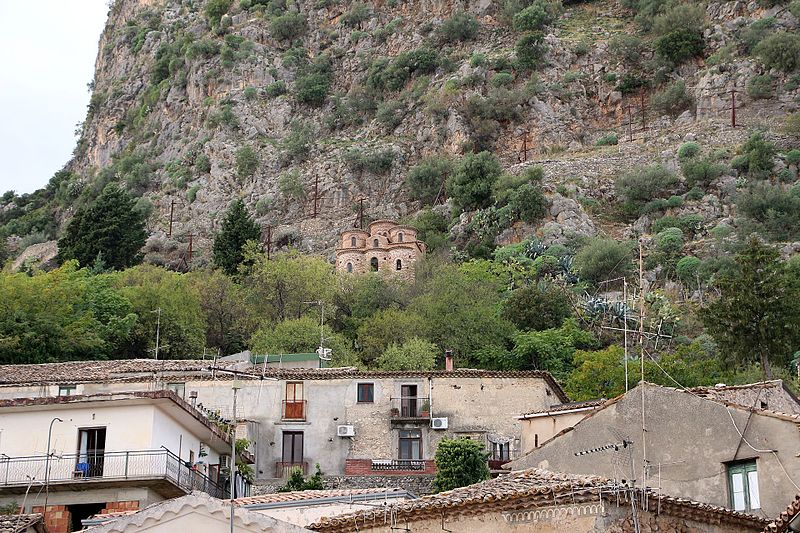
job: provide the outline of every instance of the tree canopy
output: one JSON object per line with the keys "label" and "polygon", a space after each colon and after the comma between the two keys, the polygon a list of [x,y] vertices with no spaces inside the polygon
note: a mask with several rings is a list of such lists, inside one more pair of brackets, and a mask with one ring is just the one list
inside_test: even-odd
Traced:
{"label": "tree canopy", "polygon": [[244,259],[244,246],[249,241],[259,241],[261,233],[259,226],[252,219],[241,200],[237,200],[230,207],[227,212],[220,231],[215,237],[213,247],[213,263],[229,275],[234,274]]}

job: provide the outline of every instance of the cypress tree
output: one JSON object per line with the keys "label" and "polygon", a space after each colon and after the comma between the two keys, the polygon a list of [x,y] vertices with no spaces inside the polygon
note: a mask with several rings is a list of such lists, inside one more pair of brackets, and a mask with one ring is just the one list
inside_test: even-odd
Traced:
{"label": "cypress tree", "polygon": [[258,241],[261,233],[260,228],[251,217],[241,200],[237,200],[231,206],[227,212],[220,232],[216,235],[213,246],[213,263],[229,275],[235,274],[239,265],[244,260],[243,248],[247,241],[253,240]]}

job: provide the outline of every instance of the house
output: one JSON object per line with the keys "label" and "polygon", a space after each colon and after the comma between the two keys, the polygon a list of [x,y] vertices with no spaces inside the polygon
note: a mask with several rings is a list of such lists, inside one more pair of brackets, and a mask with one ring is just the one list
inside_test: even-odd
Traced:
{"label": "house", "polygon": [[798,494],[782,513],[778,517],[777,519],[769,523],[763,531],[763,533],[790,533],[800,531],[800,494]]}
{"label": "house", "polygon": [[508,474],[480,483],[392,505],[388,508],[369,509],[322,519],[308,527],[312,530],[328,533],[412,531],[416,533],[429,533],[445,531],[468,531],[472,533],[496,533],[526,531],[541,533],[594,533],[600,531],[627,533],[638,531],[657,531],[705,533],[756,533],[762,530],[767,521],[759,517],[681,498],[655,494],[601,477],[554,473],[534,468]]}
{"label": "house", "polygon": [[[195,533],[217,533],[228,530],[230,525],[231,509],[229,502],[217,499],[201,492],[195,492],[178,498],[157,503],[136,512],[114,517],[110,519],[93,521],[102,523],[92,525],[92,520],[87,524],[86,533],[137,533],[141,532],[160,533],[188,532]],[[307,531],[307,529],[258,513],[253,512],[241,507],[234,507],[234,530],[240,533],[291,533]]]}
{"label": "house", "polygon": [[11,515],[0,515],[0,533],[48,533],[48,529],[45,525],[41,514],[13,514]]}
{"label": "house", "polygon": [[51,533],[64,533],[80,526],[80,520],[102,511],[131,510],[198,490],[220,497],[228,495],[224,473],[230,454],[230,437],[200,412],[182,400],[172,391],[161,390],[11,399],[0,400],[0,503],[20,505],[24,511],[43,513]]}
{"label": "house", "polygon": [[521,446],[522,455],[528,453],[553,437],[565,429],[572,427],[586,416],[600,407],[607,400],[600,399],[580,402],[569,402],[553,406],[546,409],[527,413],[517,417],[522,423]]}
{"label": "house", "polygon": [[277,487],[294,468],[311,474],[318,463],[325,474],[337,478],[338,488],[403,486],[416,493],[429,492],[437,443],[444,437],[468,437],[482,442],[491,456],[493,469],[521,455],[521,422],[516,419],[522,405],[534,409],[545,409],[569,400],[549,373],[540,371],[518,371],[510,372],[452,368],[436,371],[364,371],[352,368],[308,369],[267,368],[245,362],[180,361],[127,360],[0,366],[0,397],[111,393],[126,390],[172,390],[209,415],[229,422],[233,417],[232,379],[238,379],[237,437],[248,439],[255,459],[254,472],[258,483]]}
{"label": "house", "polygon": [[782,510],[800,482],[800,439],[798,435],[800,416],[730,402],[717,395],[665,387],[644,382],[625,394],[608,401],[577,423],[522,457],[505,465],[513,471],[535,467],[577,474],[593,474],[615,479],[635,479],[637,484],[663,493],[677,495],[706,503],[757,514],[766,518],[775,516]]}
{"label": "house", "polygon": [[235,504],[240,507],[297,525],[305,527],[325,517],[330,517],[362,510],[381,508],[387,508],[398,503],[416,498],[416,496],[401,488],[367,488],[367,489],[327,490],[311,490],[275,493],[236,499]]}
{"label": "house", "polygon": [[417,239],[416,230],[412,227],[400,225],[390,220],[378,220],[369,224],[367,232],[359,228],[342,232],[340,245],[336,250],[336,271],[348,273],[385,272],[407,279],[413,278],[413,266],[426,252],[426,245]]}

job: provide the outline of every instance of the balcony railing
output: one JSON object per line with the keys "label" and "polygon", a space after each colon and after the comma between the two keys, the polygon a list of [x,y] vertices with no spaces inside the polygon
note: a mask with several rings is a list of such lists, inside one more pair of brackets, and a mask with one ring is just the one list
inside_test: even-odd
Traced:
{"label": "balcony railing", "polygon": [[282,405],[282,420],[292,420],[305,421],[306,417],[306,400],[283,400]]}
{"label": "balcony railing", "polygon": [[304,476],[308,474],[308,462],[276,462],[275,475],[276,478],[287,478],[296,470],[300,470]]}
{"label": "balcony railing", "polygon": [[[193,469],[171,452],[163,450],[157,450],[96,453],[90,456],[78,454],[62,455],[53,455],[47,461],[47,456],[12,457],[0,456],[0,487],[27,486],[33,478],[38,482],[44,482],[47,478],[50,485],[74,484],[87,482],[156,479],[163,479],[188,492],[199,490],[218,498],[227,498],[227,489],[213,481],[203,474]],[[45,474],[49,468],[49,477]]]}
{"label": "balcony railing", "polygon": [[396,418],[429,418],[430,414],[430,405],[428,397],[402,397],[398,398],[391,398],[391,417]]}
{"label": "balcony railing", "polygon": [[371,469],[374,471],[412,471],[425,470],[426,466],[426,462],[423,460],[416,460],[395,459],[391,460],[372,460]]}

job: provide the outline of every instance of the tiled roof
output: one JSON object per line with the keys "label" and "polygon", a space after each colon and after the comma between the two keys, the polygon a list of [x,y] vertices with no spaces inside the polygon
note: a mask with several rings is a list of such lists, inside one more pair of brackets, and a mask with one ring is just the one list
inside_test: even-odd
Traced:
{"label": "tiled roof", "polygon": [[748,389],[781,387],[783,384],[782,380],[771,380],[767,381],[738,385],[726,385],[722,384],[714,386],[701,386],[689,388],[688,390],[695,394],[702,395],[735,390],[744,390]]}
{"label": "tiled roof", "polygon": [[518,418],[523,419],[532,415],[539,415],[549,413],[556,413],[564,411],[568,411],[602,406],[607,400],[605,399],[596,399],[594,400],[590,400],[579,402],[568,402],[552,406],[546,409],[531,412],[523,414]]}
{"label": "tiled roof", "polygon": [[26,531],[30,527],[38,525],[37,530],[45,533],[46,529],[42,523],[42,514],[15,514],[13,515],[0,515],[0,533],[17,533]]}
{"label": "tiled roof", "polygon": [[245,366],[235,361],[217,361],[214,369],[212,360],[170,360],[132,359],[108,361],[79,361],[59,363],[15,365],[0,365],[0,385],[36,385],[48,383],[71,383],[125,381],[139,381],[163,373],[179,375],[183,378],[210,379],[216,368],[216,379],[231,379],[234,372],[239,379],[318,380],[347,379],[435,378],[505,378],[509,379],[538,378],[545,380],[561,401],[568,401],[566,394],[550,373],[543,371],[502,371],[471,369],[421,371],[367,371],[349,367],[314,369],[289,369],[263,368],[259,365]]}
{"label": "tiled roof", "polygon": [[285,492],[260,495],[241,498],[237,498],[234,503],[238,506],[247,506],[261,504],[265,504],[333,498],[346,498],[352,496],[356,496],[373,495],[377,497],[383,496],[396,497],[408,494],[404,489],[397,487],[389,488],[342,489],[324,490],[312,490]]}
{"label": "tiled roof", "polygon": [[763,531],[763,533],[785,533],[789,532],[789,523],[800,511],[800,494],[798,494],[788,506],[786,510],[781,513],[777,519],[769,523]]}
{"label": "tiled roof", "polygon": [[[394,517],[398,523],[402,523],[442,517],[448,514],[468,516],[513,509],[550,506],[558,504],[596,502],[602,497],[611,502],[625,503],[632,490],[603,477],[556,473],[536,468],[530,468],[473,485],[390,505],[388,509],[363,510],[334,517],[326,517],[307,527],[314,530],[328,532],[351,532],[370,524],[380,525],[390,517]],[[754,530],[761,529],[767,521],[759,517],[685,499],[649,493],[644,494],[651,509],[659,508],[662,513],[714,523],[728,523]],[[637,488],[636,495],[640,500],[644,493]]]}

